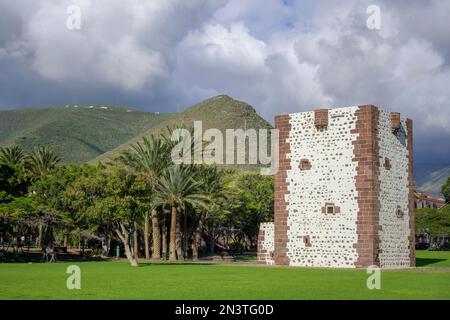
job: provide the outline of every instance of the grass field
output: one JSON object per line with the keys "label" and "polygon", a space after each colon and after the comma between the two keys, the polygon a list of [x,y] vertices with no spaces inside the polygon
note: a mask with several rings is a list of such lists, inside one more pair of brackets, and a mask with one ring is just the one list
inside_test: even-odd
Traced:
{"label": "grass field", "polygon": [[[432,252],[418,251],[417,255],[419,268],[383,271],[381,278],[381,290],[368,290],[366,286],[367,275],[365,270],[265,267],[253,265],[231,264],[144,264],[134,269],[124,262],[91,262],[44,264],[40,263],[28,264],[0,264],[0,299],[450,299],[450,252]],[[66,268],[72,264],[77,264],[81,269],[81,290],[67,290],[66,285]]]}

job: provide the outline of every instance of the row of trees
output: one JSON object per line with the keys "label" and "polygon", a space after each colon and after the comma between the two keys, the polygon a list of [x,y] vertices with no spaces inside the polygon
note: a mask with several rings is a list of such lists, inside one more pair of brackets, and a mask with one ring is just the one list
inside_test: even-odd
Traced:
{"label": "row of trees", "polygon": [[426,208],[416,209],[415,214],[415,221],[416,235],[426,236],[429,241],[429,246],[432,248],[449,248],[448,239],[450,235],[450,206],[447,205],[439,209],[431,208]]}
{"label": "row of trees", "polygon": [[95,239],[102,243],[103,254],[109,254],[112,239],[120,240],[130,264],[136,267],[140,253],[147,258],[159,259],[168,257],[169,261],[182,260],[190,256],[195,260],[200,256],[198,250],[202,242],[207,244],[207,253],[212,253],[217,246],[251,247],[256,245],[259,222],[273,220],[273,178],[256,174],[239,175],[227,170],[222,170],[212,166],[196,165],[176,165],[172,163],[170,154],[174,144],[169,138],[170,131],[168,136],[146,138],[121,154],[113,163],[106,165],[68,165],[58,166],[60,159],[49,148],[37,148],[28,156],[17,145],[0,149],[0,232],[3,238],[15,238],[23,234],[35,234],[38,245],[59,237],[66,247],[69,242],[77,241],[81,248],[87,239]]}
{"label": "row of trees", "polygon": [[416,209],[415,214],[415,223],[416,233],[422,240],[425,235],[430,248],[450,248],[449,242],[450,232],[450,176],[441,187],[441,193],[443,194],[447,204],[438,209],[434,208],[424,208]]}

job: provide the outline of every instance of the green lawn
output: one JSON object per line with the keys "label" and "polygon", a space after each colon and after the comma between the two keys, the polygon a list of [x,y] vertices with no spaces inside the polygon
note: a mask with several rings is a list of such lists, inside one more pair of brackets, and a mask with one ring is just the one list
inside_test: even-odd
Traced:
{"label": "green lawn", "polygon": [[[278,267],[264,267],[252,265],[158,264],[143,264],[136,269],[123,262],[91,262],[44,264],[40,263],[28,264],[0,264],[0,299],[450,299],[450,252],[430,252],[418,251],[418,264],[426,267],[403,270],[382,272],[381,290],[368,290],[366,286],[367,275],[365,270],[300,268]],[[66,267],[76,263],[81,269],[81,290],[67,290],[66,285]]]}

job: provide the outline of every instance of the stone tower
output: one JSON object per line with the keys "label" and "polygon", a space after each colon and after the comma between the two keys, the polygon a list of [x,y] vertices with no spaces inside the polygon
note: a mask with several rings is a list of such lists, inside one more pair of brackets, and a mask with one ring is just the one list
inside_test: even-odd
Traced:
{"label": "stone tower", "polygon": [[326,267],[364,267],[375,265],[386,268],[410,267],[415,265],[414,224],[412,120],[401,117],[399,113],[381,110],[371,105],[331,109],[322,109],[279,116],[275,117],[275,125],[279,132],[279,169],[275,177],[275,213],[274,222],[261,224],[258,240],[258,259],[260,263],[297,266]]}

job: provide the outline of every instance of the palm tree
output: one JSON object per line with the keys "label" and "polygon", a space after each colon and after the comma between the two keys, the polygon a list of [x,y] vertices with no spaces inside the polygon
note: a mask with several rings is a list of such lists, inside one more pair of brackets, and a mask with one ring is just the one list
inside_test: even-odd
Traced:
{"label": "palm tree", "polygon": [[57,166],[61,159],[54,151],[49,148],[45,147],[37,147],[33,149],[33,150],[30,156],[27,160],[27,168],[31,179],[36,180],[43,176],[47,174]]}
{"label": "palm tree", "polygon": [[156,186],[157,194],[157,203],[169,205],[171,209],[171,221],[170,230],[169,253],[170,251],[169,260],[172,261],[177,260],[177,250],[178,252],[178,259],[183,259],[182,254],[180,254],[180,238],[177,242],[177,233],[180,234],[179,212],[185,208],[187,204],[198,207],[201,207],[205,205],[205,197],[200,191],[200,183],[194,180],[195,172],[192,166],[174,165],[167,169],[158,181]]}
{"label": "palm tree", "polygon": [[15,145],[10,145],[12,146],[7,146],[0,148],[0,163],[10,166],[13,166],[24,162],[27,158],[21,146]]}
{"label": "palm tree", "polygon": [[[149,193],[150,197],[152,197],[154,193],[154,188],[158,177],[166,167],[168,167],[170,162],[168,145],[162,140],[152,136],[148,139],[144,136],[142,143],[138,142],[137,144],[132,145],[130,149],[122,153],[118,160],[124,164],[131,167],[137,171],[144,174],[148,183]],[[153,251],[152,258],[158,260],[160,259],[161,245],[161,235],[159,225],[157,207],[151,203],[152,236],[153,242]],[[148,213],[146,213],[144,219],[144,239],[146,260],[149,258],[149,240]]]}

